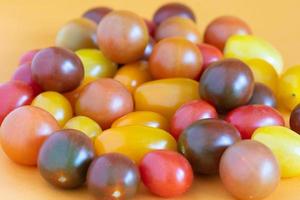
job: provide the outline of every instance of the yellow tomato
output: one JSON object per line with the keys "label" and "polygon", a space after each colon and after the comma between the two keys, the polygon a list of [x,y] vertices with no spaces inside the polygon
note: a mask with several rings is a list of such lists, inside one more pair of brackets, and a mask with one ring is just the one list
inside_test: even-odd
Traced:
{"label": "yellow tomato", "polygon": [[269,147],[272,151],[276,157],[279,163],[281,170],[281,176],[286,178],[291,177],[300,176],[300,135],[293,131],[285,127],[279,126],[269,126],[267,127],[263,127],[256,130],[252,136],[252,140],[253,139],[262,143]]}
{"label": "yellow tomato", "polygon": [[84,71],[85,77],[92,77],[96,78],[107,77],[113,77],[115,74],[117,70],[117,64],[114,63],[105,57],[102,52],[96,49],[83,49],[76,51],[77,56],[78,55],[82,62],[84,67]]}
{"label": "yellow tomato", "polygon": [[75,105],[80,93],[85,86],[95,80],[97,80],[96,78],[90,77],[86,77],[82,82],[80,86],[74,90],[63,94],[69,101],[70,102],[73,109],[75,109]]}
{"label": "yellow tomato", "polygon": [[251,59],[244,62],[251,68],[251,69],[253,73],[255,81],[258,82],[265,84],[267,86],[275,93],[277,92],[277,87],[279,79],[279,77],[273,66],[267,62],[261,59]]}
{"label": "yellow tomato", "polygon": [[300,103],[300,65],[289,68],[289,69],[281,76],[278,84],[278,94],[279,104],[290,110],[290,111],[294,109],[294,107]]}
{"label": "yellow tomato", "polygon": [[63,127],[66,122],[73,116],[73,113],[71,105],[67,99],[61,94],[57,92],[49,91],[42,93],[35,97],[31,104],[32,105],[43,109],[47,111],[54,116],[54,117],[58,122],[61,127]]}
{"label": "yellow tomato", "polygon": [[102,131],[101,127],[93,120],[87,117],[83,116],[77,116],[72,118],[65,124],[64,128],[67,129],[75,129],[80,131],[84,133],[89,137],[92,139],[95,139]]}
{"label": "yellow tomato", "polygon": [[235,35],[230,37],[226,43],[224,51],[224,57],[227,58],[236,58],[240,59],[244,61],[251,59],[258,58],[264,60],[269,63],[274,67],[278,74],[282,73],[283,67],[283,62],[281,54],[269,43],[266,41],[262,39],[252,35]]}
{"label": "yellow tomato", "polygon": [[151,80],[152,79],[148,68],[148,63],[145,61],[141,61],[137,62],[125,65],[120,68],[117,72],[114,78],[114,79],[120,81],[132,94],[136,88],[143,83]]}
{"label": "yellow tomato", "polygon": [[169,120],[178,108],[183,104],[187,102],[192,100],[199,99],[199,83],[193,80],[185,78],[172,78],[170,79],[165,79],[157,80],[145,83],[138,87],[135,92],[134,95],[136,110],[143,111],[151,111],[159,113],[166,117]]}
{"label": "yellow tomato", "polygon": [[111,128],[106,130],[96,138],[95,143],[95,148],[98,155],[113,152],[124,154],[137,163],[140,161],[145,154],[151,151],[161,149],[173,150],[176,151],[177,147],[175,139],[167,132],[161,129],[144,126],[137,125],[135,126],[128,126]]}
{"label": "yellow tomato", "polygon": [[167,131],[169,130],[169,125],[168,121],[165,117],[160,114],[154,112],[148,111],[138,111],[134,112],[131,112],[115,121],[112,125],[112,129],[114,127],[118,127],[132,125],[142,125],[150,127],[158,128],[163,129]]}

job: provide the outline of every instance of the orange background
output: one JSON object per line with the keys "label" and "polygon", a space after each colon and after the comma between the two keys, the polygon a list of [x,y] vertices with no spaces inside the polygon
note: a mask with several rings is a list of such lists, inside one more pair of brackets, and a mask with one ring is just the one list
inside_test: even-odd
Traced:
{"label": "orange background", "polygon": [[[150,18],[158,6],[169,1],[165,0],[0,0],[0,26],[1,30],[0,43],[0,82],[8,80],[17,66],[19,56],[23,53],[30,49],[41,48],[53,45],[57,30],[67,21],[80,16],[84,11],[91,7],[104,5],[117,9],[125,9],[133,11],[145,17]],[[207,23],[215,17],[221,15],[236,15],[248,22],[255,34],[268,40],[282,52],[285,62],[285,67],[300,63],[300,0],[294,0],[185,0],[181,0],[192,8],[197,16],[199,29],[203,31]],[[0,199],[7,200],[15,200],[19,199],[26,200],[83,200],[94,199],[88,195],[85,188],[72,191],[64,191],[56,189],[46,183],[40,176],[37,170],[33,168],[23,167],[16,165],[6,158],[1,149],[0,152]],[[220,200],[231,200],[233,199],[225,190],[217,177],[198,177],[190,191],[179,199]],[[267,200],[300,200],[300,178],[291,179],[282,180],[277,189]],[[142,189],[142,192],[135,198],[140,200],[157,199]]]}

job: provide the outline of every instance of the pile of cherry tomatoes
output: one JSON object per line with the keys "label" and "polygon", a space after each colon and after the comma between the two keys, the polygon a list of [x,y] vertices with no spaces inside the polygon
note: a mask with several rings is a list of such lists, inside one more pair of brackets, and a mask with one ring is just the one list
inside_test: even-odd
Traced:
{"label": "pile of cherry tomatoes", "polygon": [[[184,4],[170,3],[159,8],[155,13],[152,21],[145,19],[129,11],[121,11],[103,7],[91,9],[84,13],[82,17],[68,22],[58,31],[55,46],[36,50],[31,50],[21,57],[19,66],[9,82],[0,85],[0,114],[1,130],[0,137],[3,150],[10,159],[22,165],[37,166],[43,178],[51,184],[64,189],[71,189],[79,187],[86,183],[90,193],[98,199],[126,199],[134,196],[137,192],[141,181],[154,194],[161,197],[175,197],[188,191],[195,176],[218,174],[227,190],[235,197],[241,199],[261,199],[269,195],[276,187],[281,178],[300,176],[300,105],[300,66],[291,67],[283,73],[283,61],[279,52],[265,40],[252,34],[251,28],[239,18],[230,16],[222,16],[209,23],[202,35],[196,24],[196,18],[192,10]],[[286,127],[282,114],[276,110],[279,106],[292,111],[290,118],[290,129]]]}

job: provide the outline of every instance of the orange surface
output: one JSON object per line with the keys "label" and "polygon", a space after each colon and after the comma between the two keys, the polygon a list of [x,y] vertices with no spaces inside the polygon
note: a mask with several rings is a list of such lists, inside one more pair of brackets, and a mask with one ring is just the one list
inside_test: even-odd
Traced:
{"label": "orange surface", "polygon": [[[60,26],[69,20],[78,17],[87,9],[93,6],[100,5],[105,5],[110,6],[116,9],[128,9],[146,17],[150,17],[156,8],[163,3],[168,1],[164,0],[44,0],[0,0],[0,25],[1,29],[0,46],[0,82],[8,80],[17,66],[19,56],[29,49],[46,47],[53,44],[56,32]],[[198,0],[181,0],[192,7],[197,15],[199,28],[203,31],[206,24],[212,19],[217,16],[227,14],[239,16],[247,21],[253,29],[254,33],[266,39],[272,43],[282,52],[286,65],[300,64],[299,52],[300,46],[300,11],[299,13],[300,4],[299,0]],[[46,183],[40,176],[36,169],[19,166],[9,161],[0,149],[0,199],[7,200],[15,200],[19,199],[26,200],[85,200],[92,199],[84,188],[72,191],[64,191],[56,189]],[[233,199],[225,190],[217,177],[198,177],[195,182],[191,190],[183,196],[176,199],[223,200],[231,200]],[[291,179],[282,180],[277,189],[267,200],[300,200],[300,178]],[[144,200],[157,199],[148,193],[142,188],[140,193],[136,199]]]}

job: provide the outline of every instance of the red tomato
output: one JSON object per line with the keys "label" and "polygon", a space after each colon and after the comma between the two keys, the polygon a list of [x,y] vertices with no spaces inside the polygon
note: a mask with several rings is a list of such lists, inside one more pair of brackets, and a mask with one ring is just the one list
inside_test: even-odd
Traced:
{"label": "red tomato", "polygon": [[223,53],[217,48],[211,45],[203,43],[204,44],[199,44],[198,46],[202,54],[203,58],[203,62],[202,71],[204,71],[208,66],[210,64],[213,62],[215,62],[221,60],[223,57]]}
{"label": "red tomato", "polygon": [[177,196],[182,194],[187,191],[190,187],[192,183],[193,179],[193,172],[191,167],[188,161],[180,154],[176,152],[165,150],[157,150],[149,153],[145,155],[141,162],[139,166],[142,180],[145,185],[150,191],[156,195],[167,198]]}
{"label": "red tomato", "polygon": [[42,92],[42,88],[41,87],[33,78],[31,71],[31,62],[27,62],[18,67],[14,74],[12,78],[12,80],[18,80],[23,82],[30,86],[33,90],[33,92],[35,96]]}
{"label": "red tomato", "polygon": [[182,105],[175,113],[172,118],[171,121],[171,129],[170,131],[174,138],[178,139],[183,130],[194,122],[201,119],[212,118],[217,118],[218,116],[216,109],[213,106],[206,102],[202,100],[194,100]]}
{"label": "red tomato", "polygon": [[30,104],[34,96],[32,88],[20,81],[10,81],[1,85],[0,86],[0,124],[6,116],[8,114],[13,110],[16,108],[21,106]]}
{"label": "red tomato", "polygon": [[247,105],[235,109],[232,111],[226,116],[226,120],[237,128],[241,134],[242,139],[250,139],[253,133],[257,128],[267,126],[273,126],[275,125],[280,126],[284,126],[284,120],[280,113],[278,111],[271,107],[263,105]]}
{"label": "red tomato", "polygon": [[32,63],[31,62],[36,53],[38,53],[39,49],[36,49],[28,51],[21,56],[19,60],[19,64],[21,65],[26,63],[28,62]]}
{"label": "red tomato", "polygon": [[144,20],[147,26],[149,35],[153,37],[154,37],[156,28],[156,26],[154,22],[145,18],[144,19]]}

